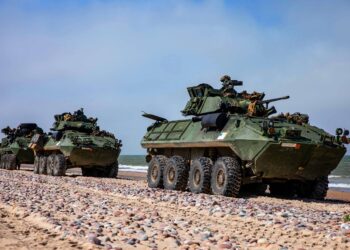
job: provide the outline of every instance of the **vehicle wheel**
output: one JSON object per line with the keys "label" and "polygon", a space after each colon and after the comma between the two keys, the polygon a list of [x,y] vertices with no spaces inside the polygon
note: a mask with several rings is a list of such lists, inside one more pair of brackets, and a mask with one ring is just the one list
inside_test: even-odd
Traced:
{"label": "vehicle wheel", "polygon": [[4,155],[4,168],[8,170],[15,170],[17,166],[16,156],[13,154],[6,154],[8,155]]}
{"label": "vehicle wheel", "polygon": [[47,157],[45,156],[41,156],[39,159],[39,174],[41,174],[46,175],[47,173]]}
{"label": "vehicle wheel", "polygon": [[187,186],[188,178],[188,168],[183,157],[179,156],[172,156],[166,163],[163,173],[163,180],[164,188],[168,190],[176,190],[185,191]]}
{"label": "vehicle wheel", "polygon": [[4,155],[4,169],[9,170],[9,162],[8,155]]}
{"label": "vehicle wheel", "polygon": [[211,171],[213,164],[211,159],[206,157],[200,157],[200,158],[193,160],[190,166],[189,179],[189,188],[191,192],[196,193],[210,193],[210,183]]}
{"label": "vehicle wheel", "polygon": [[54,170],[54,161],[55,155],[49,155],[47,158],[47,165],[46,163],[47,169],[47,175],[53,176]]}
{"label": "vehicle wheel", "polygon": [[39,166],[40,158],[39,156],[35,156],[34,160],[33,169],[34,174],[39,174]]}
{"label": "vehicle wheel", "polygon": [[329,179],[328,181],[328,176],[318,178],[313,184],[312,187],[311,198],[319,200],[323,200],[326,197],[328,189]]}
{"label": "vehicle wheel", "polygon": [[8,155],[7,156],[7,165],[8,163],[7,167],[8,165],[7,169],[10,170],[16,170],[17,166],[17,162],[16,155],[14,154],[10,154]]}
{"label": "vehicle wheel", "polygon": [[0,161],[0,169],[6,169],[6,155],[2,155]]}
{"label": "vehicle wheel", "polygon": [[237,159],[230,157],[221,157],[214,163],[211,179],[211,190],[213,194],[218,195],[222,195],[232,197],[236,197],[239,193],[241,186],[242,180],[241,165]]}
{"label": "vehicle wheel", "polygon": [[160,155],[158,155],[153,157],[149,164],[147,175],[147,179],[148,185],[150,188],[162,188],[164,187],[163,182],[163,171],[166,165],[168,159],[167,157]]}
{"label": "vehicle wheel", "polygon": [[329,181],[327,176],[323,176],[314,181],[309,182],[305,183],[299,185],[298,194],[299,197],[304,198],[308,198],[312,199],[323,200],[326,196],[327,194]]}
{"label": "vehicle wheel", "polygon": [[269,185],[270,193],[270,194],[274,196],[288,198],[292,198],[295,196],[296,192],[295,187],[293,184],[289,183],[272,183]]}
{"label": "vehicle wheel", "polygon": [[108,171],[105,177],[112,178],[117,178],[118,174],[118,172],[119,166],[118,161],[116,162],[111,166],[110,167],[109,169],[108,167]]}
{"label": "vehicle wheel", "polygon": [[54,156],[53,161],[53,175],[56,176],[64,176],[66,171],[66,163],[65,158],[62,154],[58,154]]}

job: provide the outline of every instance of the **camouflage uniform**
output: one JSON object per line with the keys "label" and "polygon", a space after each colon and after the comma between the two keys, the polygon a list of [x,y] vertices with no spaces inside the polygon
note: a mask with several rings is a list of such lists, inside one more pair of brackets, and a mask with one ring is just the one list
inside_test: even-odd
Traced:
{"label": "camouflage uniform", "polygon": [[220,90],[223,96],[231,96],[235,97],[237,94],[236,90],[234,88],[233,81],[232,81],[230,76],[226,75],[225,75],[221,77],[220,80],[222,83],[222,88]]}

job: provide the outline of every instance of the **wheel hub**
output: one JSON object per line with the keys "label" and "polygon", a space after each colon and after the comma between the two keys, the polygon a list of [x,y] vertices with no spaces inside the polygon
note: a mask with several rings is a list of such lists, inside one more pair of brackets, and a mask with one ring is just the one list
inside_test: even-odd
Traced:
{"label": "wheel hub", "polygon": [[168,177],[168,181],[172,183],[173,181],[174,183],[175,177],[175,169],[172,167],[171,167],[168,172],[168,176],[166,177]]}
{"label": "wheel hub", "polygon": [[197,169],[196,168],[194,175],[194,183],[197,187],[200,183],[201,179],[201,174],[199,170]]}
{"label": "wheel hub", "polygon": [[221,169],[220,169],[217,174],[216,179],[217,186],[221,188],[221,186],[222,188],[225,182],[225,174],[223,170]]}
{"label": "wheel hub", "polygon": [[157,181],[156,180],[158,176],[158,166],[153,166],[151,173],[151,177],[153,181]]}

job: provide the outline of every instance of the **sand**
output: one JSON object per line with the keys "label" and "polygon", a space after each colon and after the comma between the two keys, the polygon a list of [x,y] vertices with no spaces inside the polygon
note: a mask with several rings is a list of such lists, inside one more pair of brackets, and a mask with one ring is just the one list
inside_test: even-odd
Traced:
{"label": "sand", "polygon": [[[79,171],[70,171],[66,177],[37,176],[26,170],[16,171],[0,170],[0,249],[150,249],[312,249],[328,248],[343,249],[350,248],[350,224],[343,221],[343,216],[350,213],[350,202],[331,200],[320,202],[308,200],[289,200],[270,197],[254,197],[232,198],[202,194],[198,195],[187,192],[166,191],[148,188],[143,174],[122,172],[119,179],[104,179],[83,177],[79,176]],[[329,198],[349,199],[348,195],[330,190]]]}

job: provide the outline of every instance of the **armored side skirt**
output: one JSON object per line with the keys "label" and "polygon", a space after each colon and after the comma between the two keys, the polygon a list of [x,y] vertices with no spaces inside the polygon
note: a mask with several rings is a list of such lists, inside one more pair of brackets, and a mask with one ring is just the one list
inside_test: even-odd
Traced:
{"label": "armored side skirt", "polygon": [[332,170],[336,168],[345,154],[346,150],[340,147],[332,147],[324,145],[306,144],[300,144],[292,142],[294,143],[269,144],[260,154],[255,160],[255,173],[265,179],[273,179],[306,180],[312,180],[317,177],[328,176]]}
{"label": "armored side skirt", "polygon": [[29,148],[25,149],[19,149],[17,153],[16,151],[16,156],[19,163],[33,164],[34,160],[34,155],[33,151]]}
{"label": "armored side skirt", "polygon": [[72,167],[89,166],[109,166],[113,164],[118,161],[117,160],[120,152],[120,150],[111,149],[95,148],[85,147],[87,148],[74,148],[72,151],[63,153],[67,156],[69,156],[69,160],[72,166]]}

